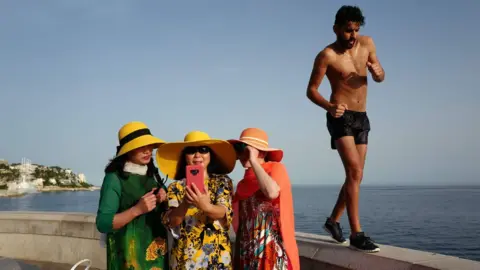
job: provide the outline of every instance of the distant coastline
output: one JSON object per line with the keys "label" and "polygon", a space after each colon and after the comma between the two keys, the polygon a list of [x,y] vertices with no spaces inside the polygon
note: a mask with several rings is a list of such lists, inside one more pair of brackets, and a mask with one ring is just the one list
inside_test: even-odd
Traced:
{"label": "distant coastline", "polygon": [[95,186],[87,187],[66,187],[50,186],[46,186],[48,187],[44,187],[37,191],[42,192],[47,192],[66,191],[91,191],[100,190],[100,187]]}
{"label": "distant coastline", "polygon": [[29,159],[23,158],[21,163],[15,163],[9,164],[6,160],[0,159],[0,197],[20,197],[30,193],[45,192],[78,191],[92,191],[101,189],[88,183],[84,174],[81,173],[77,174],[70,169],[62,168],[58,166],[48,166],[36,164],[32,164]]}
{"label": "distant coastline", "polygon": [[47,187],[37,189],[36,191],[30,192],[23,192],[4,190],[0,190],[0,197],[22,197],[28,194],[36,193],[53,192],[61,192],[82,191],[96,191],[101,189],[101,187],[94,186],[88,187],[69,187],[49,186],[45,186]]}

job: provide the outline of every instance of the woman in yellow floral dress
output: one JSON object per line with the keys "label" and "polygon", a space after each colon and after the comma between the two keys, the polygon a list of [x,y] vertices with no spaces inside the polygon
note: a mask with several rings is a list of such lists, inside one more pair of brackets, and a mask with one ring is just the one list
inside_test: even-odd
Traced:
{"label": "woman in yellow floral dress", "polygon": [[[233,183],[227,174],[231,172],[235,166],[236,154],[233,146],[226,141],[222,140],[211,139],[205,132],[194,131],[187,134],[182,142],[164,144],[159,147],[157,153],[157,160],[159,168],[164,174],[176,180],[168,186],[167,194],[169,209],[163,215],[163,223],[170,228],[174,239],[170,259],[170,269],[178,270],[191,269],[232,269],[232,252],[229,231],[233,216],[232,203]],[[202,193],[196,186],[186,187],[185,175],[186,165],[202,165],[205,169],[204,182],[206,193]]]}

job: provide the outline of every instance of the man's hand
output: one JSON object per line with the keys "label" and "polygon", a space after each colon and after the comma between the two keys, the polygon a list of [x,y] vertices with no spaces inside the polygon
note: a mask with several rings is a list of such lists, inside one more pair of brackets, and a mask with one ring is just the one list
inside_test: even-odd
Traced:
{"label": "man's hand", "polygon": [[328,111],[334,118],[338,118],[342,116],[344,114],[345,110],[348,110],[348,108],[347,104],[343,104],[344,103],[340,104],[331,104]]}
{"label": "man's hand", "polygon": [[383,74],[383,70],[381,66],[377,63],[375,63],[367,62],[367,66],[369,70],[374,78],[380,78]]}

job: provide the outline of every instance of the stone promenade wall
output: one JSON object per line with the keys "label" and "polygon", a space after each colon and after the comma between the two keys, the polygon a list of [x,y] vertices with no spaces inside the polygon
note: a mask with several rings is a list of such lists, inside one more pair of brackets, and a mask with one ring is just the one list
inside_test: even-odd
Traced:
{"label": "stone promenade wall", "polygon": [[[42,212],[0,212],[0,257],[4,257],[28,261],[51,262],[72,265],[83,259],[91,259],[93,268],[106,269],[106,260],[105,248],[100,245],[100,235],[95,226],[95,215],[82,213]],[[383,245],[380,245],[381,252],[374,254],[367,254],[351,250],[347,246],[334,243],[328,237],[297,232],[297,241],[301,258],[301,270],[323,269],[394,270],[430,270],[434,269],[455,270],[480,270],[480,262],[472,261],[449,256]]]}

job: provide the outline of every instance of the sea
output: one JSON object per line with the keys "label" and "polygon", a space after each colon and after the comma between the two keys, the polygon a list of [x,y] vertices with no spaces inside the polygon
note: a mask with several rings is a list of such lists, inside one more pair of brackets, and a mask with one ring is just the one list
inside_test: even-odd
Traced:
{"label": "sea", "polygon": [[[360,193],[360,212],[362,229],[377,243],[450,255],[472,260],[480,261],[480,186],[400,186],[396,187],[388,186],[362,186]],[[29,194],[23,197],[9,198],[0,198],[0,211],[47,211],[96,213],[100,191],[77,192],[50,192]],[[326,235],[322,228],[326,218],[331,212],[336,200],[340,186],[293,186],[296,231]],[[348,220],[345,212],[340,221],[342,227],[348,237],[349,231]]]}

